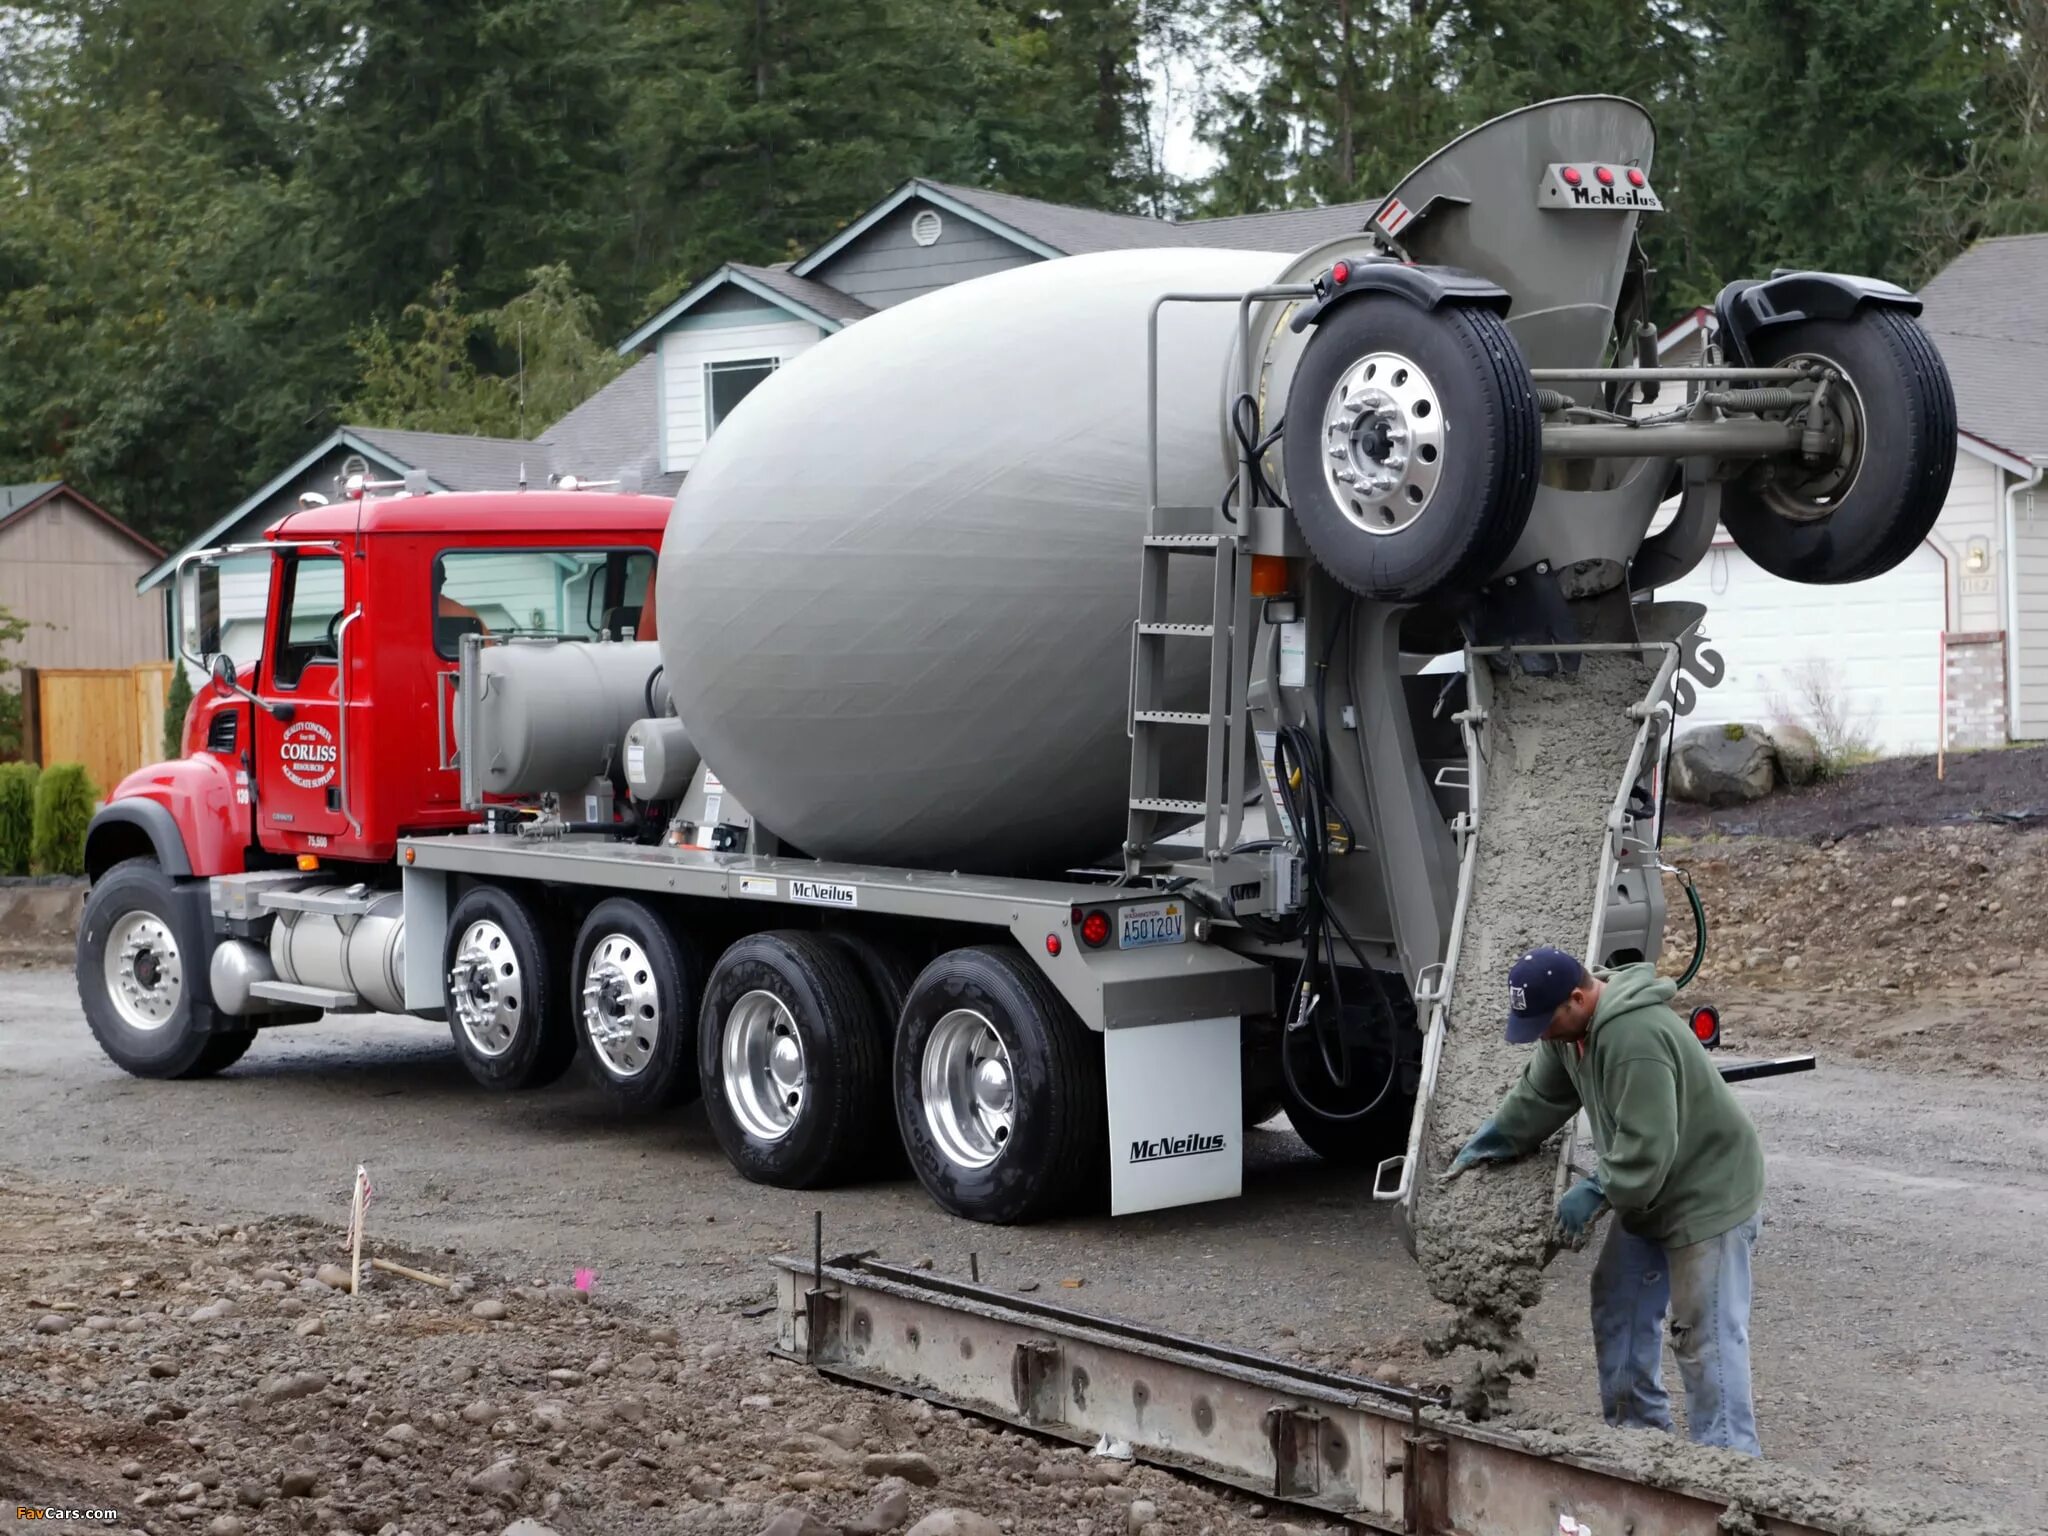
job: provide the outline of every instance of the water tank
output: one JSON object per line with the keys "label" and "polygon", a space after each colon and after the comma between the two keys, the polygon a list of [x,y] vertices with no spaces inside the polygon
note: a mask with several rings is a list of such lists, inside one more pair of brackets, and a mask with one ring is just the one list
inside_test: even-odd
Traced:
{"label": "water tank", "polygon": [[[710,769],[782,840],[816,857],[968,871],[1042,872],[1112,855],[1122,840],[1128,780],[1127,695],[1141,546],[1147,516],[1146,325],[1153,300],[1167,291],[1238,291],[1272,281],[1288,264],[1278,253],[1144,249],[1048,261],[947,288],[868,318],[817,345],[762,383],[709,441],[678,496],[663,543],[659,577],[660,645],[677,712]],[[1169,305],[1161,320],[1160,501],[1170,505],[1214,504],[1230,472],[1224,420],[1236,307]],[[1184,668],[1206,669],[1206,649],[1188,642]]]}

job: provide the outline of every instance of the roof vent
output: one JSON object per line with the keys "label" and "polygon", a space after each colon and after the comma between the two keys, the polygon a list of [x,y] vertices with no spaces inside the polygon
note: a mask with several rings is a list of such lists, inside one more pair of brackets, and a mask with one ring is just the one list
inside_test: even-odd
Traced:
{"label": "roof vent", "polygon": [[364,456],[351,454],[341,465],[338,478],[344,483],[355,476],[366,480],[371,477],[370,467]]}
{"label": "roof vent", "polygon": [[930,247],[938,241],[943,229],[943,222],[940,214],[935,209],[925,208],[913,217],[910,227],[911,235],[916,244],[922,247]]}

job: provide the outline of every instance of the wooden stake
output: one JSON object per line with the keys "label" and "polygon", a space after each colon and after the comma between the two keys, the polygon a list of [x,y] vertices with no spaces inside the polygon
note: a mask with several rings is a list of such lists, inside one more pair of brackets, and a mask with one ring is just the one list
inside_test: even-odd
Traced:
{"label": "wooden stake", "polygon": [[352,1189],[350,1233],[350,1295],[359,1293],[362,1262],[361,1253],[365,1212],[364,1191],[367,1171],[359,1164]]}
{"label": "wooden stake", "polygon": [[372,1258],[369,1262],[371,1269],[393,1274],[443,1289],[451,1288],[454,1281],[381,1258]]}

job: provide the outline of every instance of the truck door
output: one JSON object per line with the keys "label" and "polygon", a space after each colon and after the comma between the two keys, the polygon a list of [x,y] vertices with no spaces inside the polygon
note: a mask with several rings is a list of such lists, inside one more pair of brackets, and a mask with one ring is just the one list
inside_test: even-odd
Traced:
{"label": "truck door", "polygon": [[280,852],[316,852],[349,830],[343,808],[339,656],[345,604],[345,563],[338,555],[315,551],[281,551],[271,632],[259,671],[257,691],[269,709],[254,711],[259,843]]}

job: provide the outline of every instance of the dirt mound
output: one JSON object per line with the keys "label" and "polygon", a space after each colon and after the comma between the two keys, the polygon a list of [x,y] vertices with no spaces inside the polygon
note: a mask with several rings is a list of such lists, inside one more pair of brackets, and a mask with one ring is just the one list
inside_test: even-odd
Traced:
{"label": "dirt mound", "polygon": [[[146,1532],[361,1532],[368,1536],[495,1532],[526,1516],[565,1536],[757,1535],[784,1511],[810,1511],[831,1530],[866,1517],[868,1531],[901,1530],[933,1510],[964,1507],[1016,1531],[1123,1531],[1157,1518],[1173,1529],[1235,1533],[1324,1530],[1322,1522],[1278,1526],[1259,1504],[1146,1468],[1051,1447],[924,1404],[842,1388],[762,1353],[772,1325],[708,1306],[665,1319],[573,1289],[484,1283],[461,1295],[380,1274],[356,1297],[315,1278],[339,1245],[334,1231],[298,1221],[196,1227],[125,1193],[87,1198],[14,1184],[0,1188],[0,1493],[12,1502],[111,1508]],[[411,1254],[416,1267],[446,1268],[447,1259]]]}
{"label": "dirt mound", "polygon": [[[1772,838],[1667,839],[1666,857],[1694,877],[1708,915],[1710,949],[1700,976],[1683,996],[1723,1003],[1730,1046],[1745,1049],[1752,1040],[1802,1043],[1845,1050],[1854,1057],[2048,1077],[2048,1035],[2038,1022],[2038,998],[2048,978],[2048,907],[2038,894],[2048,887],[2048,828],[1980,825],[1891,828],[1816,844]],[[1681,892],[1670,884],[1667,971],[1680,969],[1690,954],[1690,927]]]}
{"label": "dirt mound", "polygon": [[1666,815],[1667,832],[1690,836],[1708,835],[1801,838],[1840,837],[1886,827],[1958,824],[1986,818],[2030,818],[2048,826],[2048,745],[1950,755],[1943,778],[1936,777],[1936,760],[1930,756],[1891,758],[1850,769],[1802,789],[1783,789],[1750,804],[1712,810],[1673,801]]}

